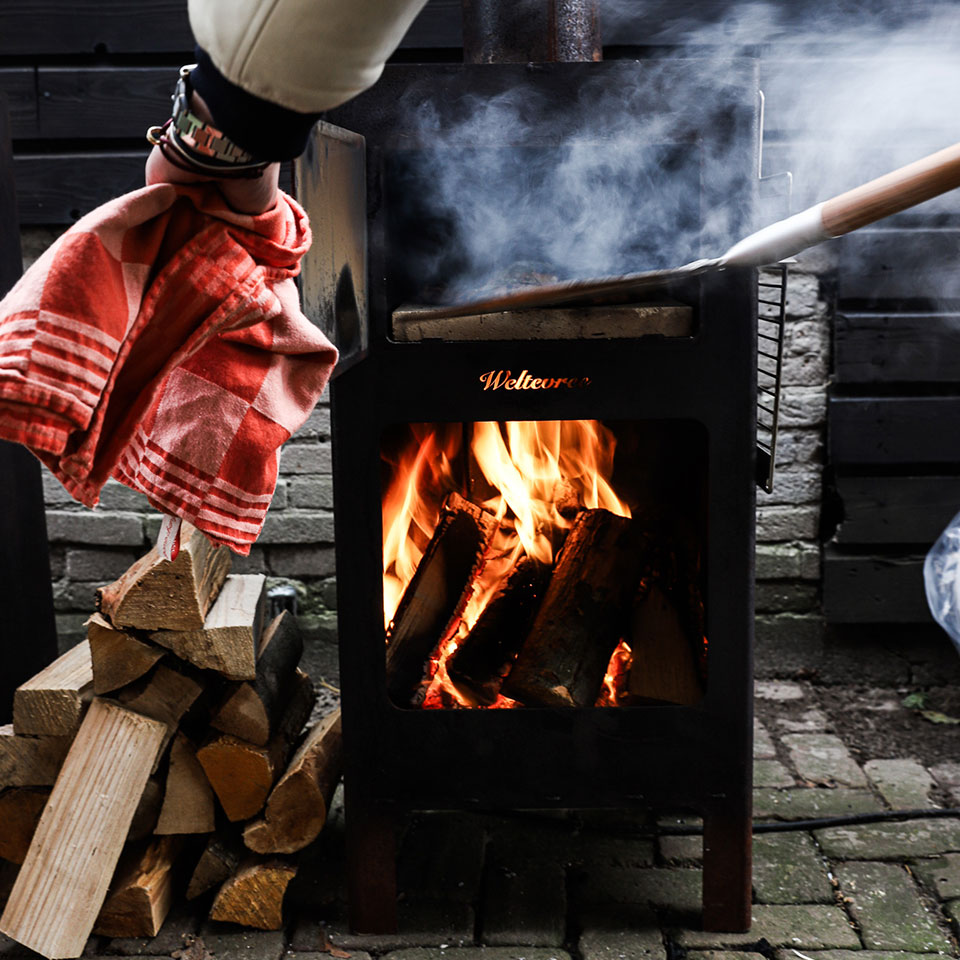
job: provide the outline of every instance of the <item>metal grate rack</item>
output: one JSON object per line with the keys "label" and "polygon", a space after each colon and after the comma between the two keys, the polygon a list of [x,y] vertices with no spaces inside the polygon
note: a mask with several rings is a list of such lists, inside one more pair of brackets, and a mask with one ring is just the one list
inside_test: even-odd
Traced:
{"label": "metal grate rack", "polygon": [[759,274],[758,297],[757,412],[757,484],[768,493],[773,489],[778,428],[787,286],[788,264],[783,262],[762,269]]}

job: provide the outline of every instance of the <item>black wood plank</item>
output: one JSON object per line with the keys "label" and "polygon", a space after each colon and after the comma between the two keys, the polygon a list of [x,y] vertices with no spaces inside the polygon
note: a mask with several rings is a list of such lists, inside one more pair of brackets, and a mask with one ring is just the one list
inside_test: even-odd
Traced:
{"label": "black wood plank", "polygon": [[144,185],[144,164],[148,151],[146,143],[143,152],[19,155],[15,157],[15,170],[21,222],[25,224],[69,224],[107,200]]}
{"label": "black wood plank", "polygon": [[912,303],[953,305],[960,302],[960,271],[956,268],[960,253],[960,229],[879,229],[857,231],[842,239],[841,246],[838,285],[839,301],[860,301],[873,304],[888,301],[907,301]]}
{"label": "black wood plank", "polygon": [[960,397],[833,397],[828,402],[828,448],[830,462],[836,466],[875,464],[933,464],[960,463]]}
{"label": "black wood plank", "polygon": [[926,603],[922,571],[924,556],[862,556],[846,555],[828,545],[824,552],[823,573],[823,603],[825,619],[830,623],[931,623],[932,619]]}
{"label": "black wood plank", "polygon": [[[3,626],[0,632],[0,724],[11,720],[14,689],[57,656],[57,643],[41,478],[39,462],[23,447],[0,441],[0,607],[3,611]],[[14,283],[20,271],[20,251],[8,123],[4,102],[0,95],[0,297]]]}
{"label": "black wood plank", "polygon": [[894,314],[848,313],[836,315],[834,327],[834,382],[844,384],[889,383],[960,383],[960,314]]}
{"label": "black wood plank", "polygon": [[960,513],[960,476],[838,476],[835,482],[842,504],[844,519],[834,537],[842,545],[900,544],[929,545],[937,538],[955,514]]}
{"label": "black wood plank", "polygon": [[38,69],[37,82],[39,93],[39,135],[45,138],[128,138],[143,137],[148,126],[162,123],[170,116],[171,104],[170,97],[177,78],[177,65],[165,67],[42,67]]}
{"label": "black wood plank", "polygon": [[10,134],[13,139],[34,137],[38,135],[35,71],[33,67],[0,68],[0,92],[6,96],[10,127]]}
{"label": "black wood plank", "polygon": [[39,55],[101,52],[120,53],[188,52],[194,46],[188,22],[186,0],[139,0],[133,4],[125,0],[5,0],[0,18],[0,55]]}

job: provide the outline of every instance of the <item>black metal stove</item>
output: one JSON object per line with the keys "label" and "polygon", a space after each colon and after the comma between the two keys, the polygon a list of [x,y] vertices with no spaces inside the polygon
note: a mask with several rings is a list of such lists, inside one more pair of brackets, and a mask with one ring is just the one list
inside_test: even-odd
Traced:
{"label": "black metal stove", "polygon": [[[464,104],[518,94],[553,122],[504,132],[502,142],[484,149],[547,150],[556,148],[557,118],[593,114],[613,91],[629,91],[637,150],[682,150],[687,206],[683,215],[706,226],[710,212],[724,206],[736,234],[752,227],[759,143],[759,95],[753,62],[727,62],[722,111],[706,115],[692,107],[716,95],[714,79],[703,79],[695,61],[392,66],[374,88],[334,114],[336,126],[322,125],[298,172],[298,191],[313,221],[315,245],[304,265],[303,290],[307,310],[336,342],[344,357],[332,386],[338,596],[351,925],[363,932],[388,932],[397,926],[393,821],[405,810],[644,807],[695,810],[704,816],[704,928],[745,931],[750,924],[752,684],[757,339],[756,274],[729,270],[664,292],[647,312],[668,308],[687,317],[679,329],[605,326],[603,316],[624,306],[588,305],[564,340],[551,336],[549,316],[534,341],[514,332],[527,319],[500,317],[491,339],[403,327],[402,307],[423,288],[408,250],[418,243],[418,204],[410,205],[410,160],[437,143],[405,124],[399,104],[410,102],[410,91],[450,116]],[[648,446],[647,474],[657,478],[658,509],[687,516],[704,562],[701,576],[707,641],[705,694],[695,705],[502,709],[409,709],[388,696],[384,652],[381,505],[384,449],[405,425],[598,419],[616,432],[624,449]],[[580,389],[484,389],[489,371],[529,372],[528,381],[576,382]],[[711,165],[724,157],[724,196],[706,190]]]}

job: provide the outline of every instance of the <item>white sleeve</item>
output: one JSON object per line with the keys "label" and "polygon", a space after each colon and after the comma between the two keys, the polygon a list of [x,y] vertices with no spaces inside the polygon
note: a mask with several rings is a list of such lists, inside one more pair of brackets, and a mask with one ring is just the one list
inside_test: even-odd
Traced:
{"label": "white sleeve", "polygon": [[305,113],[317,113],[337,106],[376,83],[386,62],[427,0],[188,0],[189,16],[195,39],[226,79],[255,95],[289,109]]}

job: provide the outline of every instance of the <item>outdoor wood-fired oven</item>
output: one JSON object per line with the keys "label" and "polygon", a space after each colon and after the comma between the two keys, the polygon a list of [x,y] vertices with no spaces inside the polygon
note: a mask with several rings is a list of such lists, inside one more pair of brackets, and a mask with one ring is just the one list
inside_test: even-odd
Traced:
{"label": "outdoor wood-fired oven", "polygon": [[[605,151],[636,160],[618,164],[608,184],[634,233],[620,257],[650,256],[652,236],[662,263],[633,262],[633,270],[684,262],[710,243],[718,215],[733,238],[752,227],[758,170],[760,97],[753,62],[609,61],[601,62],[396,65],[376,85],[323,123],[298,170],[298,188],[316,234],[302,277],[306,308],[338,344],[343,358],[331,389],[350,923],[358,930],[383,933],[396,927],[394,821],[403,810],[645,807],[700,812],[704,819],[704,927],[744,931],[750,920],[753,577],[757,417],[757,276],[731,269],[637,296],[523,312],[420,322],[413,303],[457,295],[443,285],[464,267],[460,233],[484,226],[453,227],[457,202],[432,203],[441,163],[475,170],[491,206],[531,190],[543,206],[544,160],[564,153],[567,135],[575,135],[590,180],[611,169]],[[463,120],[468,110],[506,98],[524,122],[502,125],[496,137]],[[480,594],[505,603],[473,659],[452,651],[480,630]],[[536,251],[501,276],[565,274]],[[516,561],[537,557],[525,586]],[[683,674],[674,691],[656,670]],[[529,179],[516,195],[505,185],[511,176]],[[647,200],[669,196],[658,217]],[[518,234],[531,210],[515,211]],[[605,122],[614,104],[617,136]]]}

